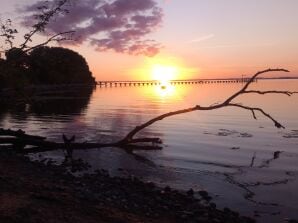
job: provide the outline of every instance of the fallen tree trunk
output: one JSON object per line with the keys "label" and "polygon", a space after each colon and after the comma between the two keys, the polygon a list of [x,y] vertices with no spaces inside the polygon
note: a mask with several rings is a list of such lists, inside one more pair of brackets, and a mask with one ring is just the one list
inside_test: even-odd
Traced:
{"label": "fallen tree trunk", "polygon": [[[33,153],[51,151],[59,149],[66,149],[67,145],[65,142],[63,143],[47,141],[45,137],[35,136],[26,134],[23,130],[14,131],[10,129],[0,129],[0,144],[1,148],[9,148],[17,150],[23,153]],[[80,143],[70,143],[71,150],[80,150],[100,148],[113,147],[117,147],[122,148],[126,150],[157,150],[162,148],[156,145],[136,145],[136,143],[154,142],[158,144],[162,142],[157,138],[149,139],[143,138],[133,140],[129,143],[116,142],[112,143],[90,143],[86,142]],[[30,148],[25,148],[26,146],[30,146]]]}
{"label": "fallen tree trunk", "polygon": [[10,129],[2,129],[1,127],[0,132],[0,136],[12,136],[22,138],[31,139],[40,140],[44,140],[47,138],[45,137],[31,135],[28,135],[23,131],[22,130],[14,131]]}

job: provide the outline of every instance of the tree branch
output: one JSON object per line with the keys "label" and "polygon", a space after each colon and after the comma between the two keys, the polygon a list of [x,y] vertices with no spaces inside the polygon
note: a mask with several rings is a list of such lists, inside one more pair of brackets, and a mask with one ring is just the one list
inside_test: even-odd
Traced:
{"label": "tree branch", "polygon": [[270,72],[289,72],[289,71],[285,69],[281,69],[277,68],[278,69],[269,69],[257,72],[257,73],[253,75],[240,91],[237,92],[226,100],[224,103],[227,104],[229,103],[234,99],[240,95],[244,93],[245,93],[246,90],[257,78],[259,76],[262,74]]}
{"label": "tree branch", "polygon": [[[20,49],[27,51],[30,51],[28,50],[24,50],[26,49],[28,48],[27,44],[29,43],[27,42],[32,42],[32,37],[36,34],[40,32],[44,32],[46,27],[54,16],[62,12],[68,13],[68,10],[63,9],[63,6],[70,0],[60,0],[52,9],[48,9],[48,7],[49,6],[45,5],[38,7],[38,11],[39,10],[42,12],[39,14],[35,15],[36,20],[37,18],[37,23],[32,26],[34,28],[30,32],[24,35],[24,41],[21,45],[20,43]],[[50,41],[46,42],[49,43]],[[61,34],[62,33],[58,34],[61,35]],[[33,47],[36,48],[38,47]]]}
{"label": "tree branch", "polygon": [[[34,46],[33,47],[29,47],[25,50],[24,51],[25,53],[35,49],[39,47],[47,45],[49,43],[54,41],[59,42],[61,41],[72,40],[71,36],[70,38],[62,37],[61,36],[69,34],[71,35],[76,32],[74,31],[69,31],[60,33],[54,35],[44,42]],[[60,37],[62,38],[57,38]]]}
{"label": "tree branch", "polygon": [[[23,52],[27,52],[32,50],[41,46],[47,45],[49,43],[53,41],[59,42],[69,40],[73,40],[72,38],[64,37],[62,36],[67,34],[72,35],[74,31],[61,32],[57,34],[54,34],[44,42],[34,46],[30,47],[28,43],[33,41],[34,36],[39,33],[44,33],[47,27],[52,20],[52,19],[61,14],[65,14],[69,12],[65,7],[68,3],[70,4],[72,0],[58,0],[56,1],[45,1],[44,5],[37,8],[38,13],[34,15],[36,22],[32,26],[30,30],[23,35],[24,41],[19,45],[18,49],[22,50]],[[3,53],[7,53],[10,50],[14,48],[14,42],[16,35],[19,31],[17,29],[13,28],[11,19],[7,19],[4,24],[0,19],[0,37],[4,37],[4,45],[8,45],[8,47],[1,46],[3,49]]]}
{"label": "tree branch", "polygon": [[[4,39],[5,44],[7,44],[9,45],[9,49],[11,49],[15,46],[13,46],[13,41],[15,38],[15,34],[19,33],[18,32],[16,28],[15,30],[12,25],[12,21],[9,19],[7,19],[5,23],[2,23],[2,22],[0,19],[1,33],[0,37],[3,37]],[[5,50],[4,52],[6,52]]]}
{"label": "tree branch", "polygon": [[273,121],[273,122],[277,128],[284,128],[282,129],[286,128],[281,124],[269,114],[264,111],[263,109],[255,107],[251,107],[238,104],[229,103],[229,105],[227,106],[237,107],[247,110],[248,110],[252,112],[255,119],[256,119],[256,115],[255,112],[257,111],[263,114],[264,116]]}
{"label": "tree branch", "polygon": [[273,90],[269,91],[262,91],[254,90],[250,90],[248,91],[247,91],[242,92],[246,94],[253,93],[262,95],[269,94],[284,94],[288,96],[292,96],[293,94],[297,94],[298,92],[282,91],[277,91]]}
{"label": "tree branch", "polygon": [[130,143],[133,141],[133,137],[139,132],[149,126],[155,123],[155,122],[163,120],[165,118],[177,115],[186,113],[191,112],[198,110],[198,106],[197,106],[190,108],[181,110],[177,110],[177,111],[164,114],[156,117],[143,124],[139,126],[136,126],[132,131],[128,133],[126,137],[119,142],[123,143]]}

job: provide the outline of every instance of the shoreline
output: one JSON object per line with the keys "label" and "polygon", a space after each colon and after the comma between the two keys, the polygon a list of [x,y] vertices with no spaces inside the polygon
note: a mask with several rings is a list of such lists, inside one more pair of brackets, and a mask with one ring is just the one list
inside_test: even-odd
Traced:
{"label": "shoreline", "polygon": [[108,222],[217,222],[238,223],[255,222],[255,220],[245,217],[240,217],[238,213],[227,208],[219,211],[206,191],[202,191],[196,192],[192,190],[185,192],[174,190],[169,187],[159,188],[152,183],[147,183],[143,182],[137,178],[128,178],[112,177],[104,171],[98,171],[94,174],[86,174],[80,177],[76,177],[68,173],[65,168],[59,166],[55,166],[50,163],[45,164],[29,161],[29,158],[7,151],[0,151],[0,204],[0,221],[4,223],[21,222]]}

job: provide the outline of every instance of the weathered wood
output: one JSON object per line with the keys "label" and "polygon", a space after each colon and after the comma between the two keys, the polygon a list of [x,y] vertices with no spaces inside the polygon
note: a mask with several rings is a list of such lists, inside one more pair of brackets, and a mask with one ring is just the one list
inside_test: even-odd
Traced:
{"label": "weathered wood", "polygon": [[10,136],[29,139],[40,140],[44,140],[47,138],[45,137],[37,136],[33,135],[29,135],[24,132],[25,131],[18,129],[20,130],[14,131],[10,129],[6,129],[0,128],[0,136]]}
{"label": "weathered wood", "polygon": [[[129,143],[123,143],[119,142],[111,143],[86,143],[88,142],[80,143],[73,143],[74,137],[69,140],[68,141],[65,135],[63,138],[65,143],[54,142],[45,140],[45,137],[35,136],[26,134],[24,131],[20,130],[16,131],[10,130],[0,129],[0,135],[5,137],[0,137],[0,148],[13,148],[18,151],[24,153],[33,153],[51,151],[59,149],[63,149],[67,150],[67,154],[71,154],[73,150],[80,150],[101,148],[114,147],[118,147],[127,150],[152,150],[161,149],[161,147],[155,145],[149,146],[151,145],[135,145],[138,143],[143,143],[150,142],[158,144],[161,141],[157,138],[152,138],[154,139],[146,138],[135,139]],[[26,146],[30,146],[32,148],[25,149]]]}

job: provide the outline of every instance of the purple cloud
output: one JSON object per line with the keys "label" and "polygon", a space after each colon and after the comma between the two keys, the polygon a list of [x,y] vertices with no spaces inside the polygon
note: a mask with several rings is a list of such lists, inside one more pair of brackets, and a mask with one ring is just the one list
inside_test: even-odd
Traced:
{"label": "purple cloud", "polygon": [[[156,41],[143,39],[149,34],[156,30],[160,25],[162,21],[163,15],[161,8],[157,5],[156,0],[86,0],[82,1],[76,0],[72,0],[70,5],[68,5],[69,13],[64,15],[60,15],[47,26],[47,31],[51,33],[55,33],[73,30],[76,31],[75,36],[77,43],[82,43],[86,42],[93,46],[100,51],[113,50],[117,52],[135,55],[143,54],[149,56],[153,56],[159,52],[160,46]],[[37,7],[41,6],[46,1],[39,1],[34,4],[27,6],[23,11],[26,15],[22,24],[27,26],[34,23],[33,15],[37,12]],[[52,0],[47,4],[53,4],[56,0]]]}

